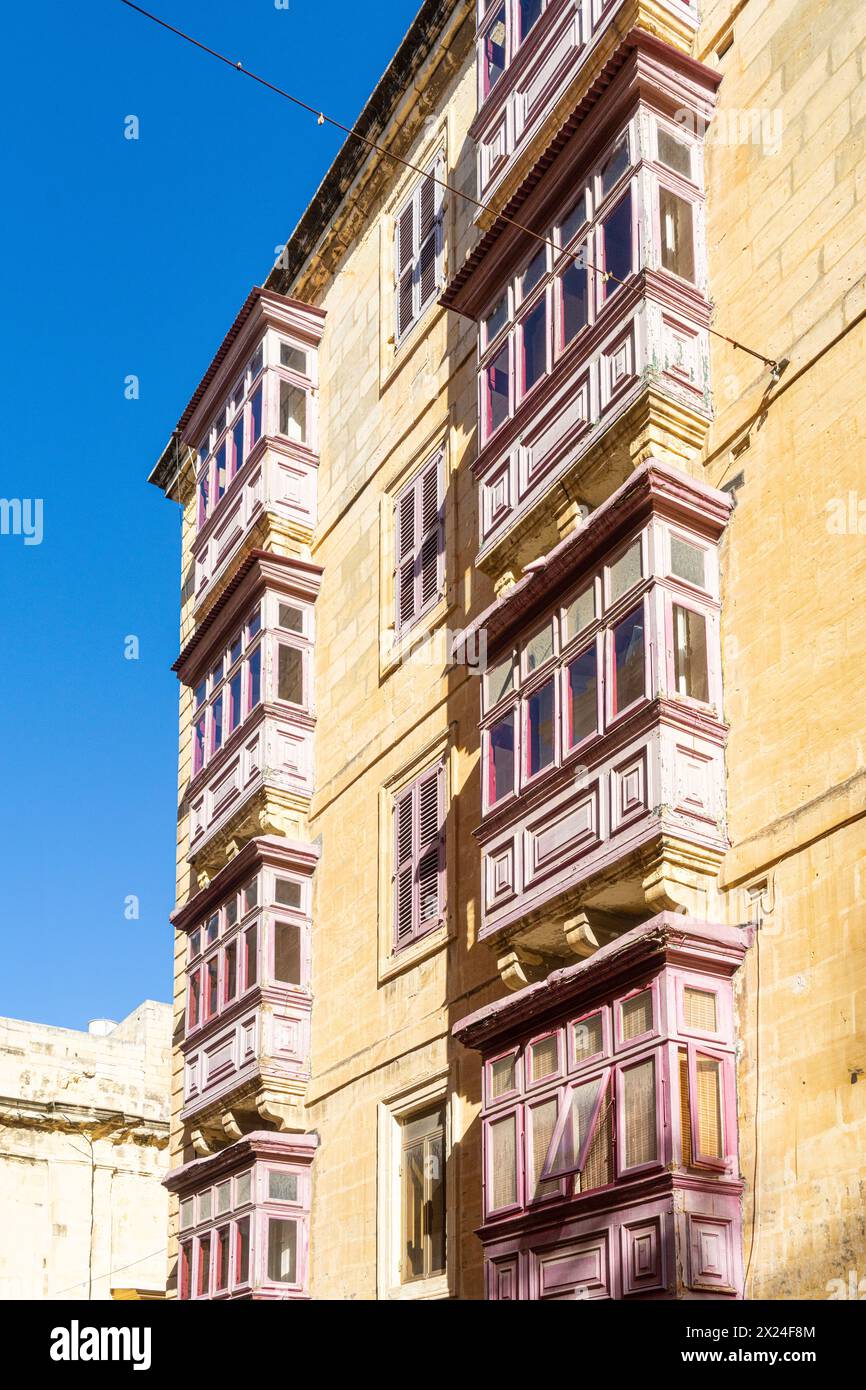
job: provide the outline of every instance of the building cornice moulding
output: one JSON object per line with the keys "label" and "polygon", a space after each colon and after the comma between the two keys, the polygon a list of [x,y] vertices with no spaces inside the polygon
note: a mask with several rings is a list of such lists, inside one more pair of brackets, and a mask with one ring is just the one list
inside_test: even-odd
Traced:
{"label": "building cornice moulding", "polygon": [[173,1171],[163,1180],[163,1184],[170,1192],[182,1195],[188,1191],[194,1192],[217,1178],[258,1160],[312,1164],[319,1144],[318,1133],[286,1135],[275,1132],[253,1131],[234,1144],[214,1155],[194,1160]]}

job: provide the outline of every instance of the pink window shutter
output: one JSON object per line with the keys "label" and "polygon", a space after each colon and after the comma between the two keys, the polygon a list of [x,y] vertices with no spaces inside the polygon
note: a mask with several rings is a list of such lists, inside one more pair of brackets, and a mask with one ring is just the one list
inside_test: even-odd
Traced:
{"label": "pink window shutter", "polygon": [[398,336],[402,336],[411,325],[414,319],[415,301],[414,286],[415,274],[415,207],[416,199],[414,195],[398,218],[396,236],[397,282],[397,326]]}
{"label": "pink window shutter", "polygon": [[395,834],[394,855],[394,949],[399,949],[412,939],[415,921],[414,902],[414,787],[410,787],[400,798],[394,806],[394,830]]}
{"label": "pink window shutter", "polygon": [[394,949],[399,950],[434,927],[441,919],[444,908],[444,850],[443,827],[444,793],[444,769],[441,765],[431,772],[425,773],[401,793],[394,806]]}
{"label": "pink window shutter", "polygon": [[441,587],[441,561],[443,546],[443,530],[440,491],[441,459],[437,458],[435,462],[425,471],[420,480],[421,541],[419,562],[420,580],[420,608],[425,608],[438,598]]}
{"label": "pink window shutter", "polygon": [[398,631],[414,621],[418,607],[418,589],[416,571],[417,500],[417,484],[412,484],[402,495],[397,503],[395,519],[397,548],[396,587],[396,602],[397,606],[396,623]]}

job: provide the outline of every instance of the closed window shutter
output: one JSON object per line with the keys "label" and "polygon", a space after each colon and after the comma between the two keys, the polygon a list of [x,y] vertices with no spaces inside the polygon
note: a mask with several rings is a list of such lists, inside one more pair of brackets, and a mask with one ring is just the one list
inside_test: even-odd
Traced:
{"label": "closed window shutter", "polygon": [[440,590],[440,563],[442,551],[442,521],[440,501],[440,460],[437,459],[422,476],[420,490],[421,534],[420,563],[420,605],[422,610],[438,597]]}
{"label": "closed window shutter", "polygon": [[438,239],[437,200],[437,185],[432,178],[427,178],[421,185],[419,201],[419,256],[420,308],[425,307],[437,290],[437,261]]}
{"label": "closed window shutter", "polygon": [[415,239],[415,215],[416,197],[413,196],[397,220],[396,250],[397,266],[397,302],[398,336],[402,336],[411,325],[414,319]]}
{"label": "closed window shutter", "polygon": [[420,782],[418,787],[419,867],[418,871],[419,889],[419,928],[424,928],[440,916],[441,842],[441,769],[437,769],[433,774]]}
{"label": "closed window shutter", "polygon": [[394,809],[395,843],[395,927],[395,946],[399,948],[411,940],[414,930],[415,917],[414,906],[414,788],[410,788],[397,802]]}
{"label": "closed window shutter", "polygon": [[444,907],[443,873],[444,869],[444,768],[440,766],[425,774],[403,792],[394,807],[395,868],[394,873],[394,948],[399,950],[416,937],[430,930],[440,920]]}
{"label": "closed window shutter", "polygon": [[399,632],[412,624],[420,614],[435,603],[441,594],[444,576],[444,518],[441,500],[442,458],[440,454],[400,496],[395,507],[396,555],[395,573],[396,627]]}
{"label": "closed window shutter", "polygon": [[397,554],[396,583],[397,625],[400,629],[413,621],[417,610],[416,557],[416,541],[417,487],[413,484],[399,499],[396,510]]}

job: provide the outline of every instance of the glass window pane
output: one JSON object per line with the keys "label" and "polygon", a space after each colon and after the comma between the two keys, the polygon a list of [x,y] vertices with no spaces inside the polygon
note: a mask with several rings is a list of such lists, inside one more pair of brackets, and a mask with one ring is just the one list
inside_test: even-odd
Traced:
{"label": "glass window pane", "polygon": [[218,961],[214,959],[207,963],[206,970],[206,1014],[208,1018],[212,1017],[217,1013],[218,1007]]}
{"label": "glass window pane", "polygon": [[215,1285],[216,1292],[227,1290],[228,1285],[230,1239],[230,1228],[226,1227],[216,1233]]}
{"label": "glass window pane", "polygon": [[273,1219],[268,1222],[267,1276],[270,1283],[285,1284],[292,1284],[296,1282],[297,1257],[297,1221]]}
{"label": "glass window pane", "polygon": [[288,631],[302,633],[304,629],[304,616],[303,611],[295,606],[281,603],[279,607],[278,620],[278,626]]}
{"label": "glass window pane", "polygon": [[706,588],[705,560],[707,555],[703,549],[688,542],[677,536],[672,534],[670,539],[671,557],[671,573],[701,588]]}
{"label": "glass window pane", "polygon": [[621,711],[645,695],[644,608],[639,608],[613,629],[614,653],[614,675],[613,708],[614,713]]}
{"label": "glass window pane", "polygon": [[225,919],[227,928],[235,925],[238,919],[238,909],[237,896],[235,895],[226,902],[225,909]]}
{"label": "glass window pane", "polygon": [[250,448],[252,449],[260,438],[262,433],[263,395],[263,386],[260,385],[252,397],[250,411]]}
{"label": "glass window pane", "polygon": [[508,295],[506,291],[483,321],[483,342],[485,347],[491,343],[508,321],[509,316],[508,305]]}
{"label": "glass window pane", "polygon": [[249,1279],[250,1257],[250,1217],[245,1217],[236,1224],[236,1257],[235,1280],[237,1284],[247,1283]]}
{"label": "glass window pane", "polygon": [[225,440],[220,447],[216,459],[216,498],[218,502],[224,496],[227,484],[228,477],[227,470],[227,443]]}
{"label": "glass window pane", "polygon": [[645,990],[623,1002],[621,1006],[621,1023],[622,1037],[625,1042],[653,1031],[653,1003],[651,990]]}
{"label": "glass window pane", "polygon": [[228,1003],[235,998],[237,991],[237,974],[238,948],[236,940],[227,946],[224,955],[224,1002]]}
{"label": "glass window pane", "polygon": [[559,1069],[558,1035],[552,1034],[534,1043],[530,1049],[530,1079],[535,1082],[556,1074]]}
{"label": "glass window pane", "polygon": [[587,271],[584,265],[572,262],[562,274],[562,329],[564,346],[570,344],[588,322],[588,286]]}
{"label": "glass window pane", "polygon": [[247,641],[251,642],[261,629],[261,607],[259,605],[250,618],[247,624]]}
{"label": "glass window pane", "polygon": [[669,168],[689,178],[691,177],[691,148],[687,142],[682,141],[664,127],[658,126],[658,157],[660,162]]}
{"label": "glass window pane", "polygon": [[281,379],[279,395],[279,433],[295,442],[305,443],[307,431],[306,421],[307,403],[307,394],[305,390],[296,385]]}
{"label": "glass window pane", "polygon": [[243,895],[244,911],[246,912],[258,905],[258,877],[254,877],[244,888]]}
{"label": "glass window pane", "polygon": [[691,282],[695,280],[693,209],[692,203],[664,188],[659,189],[659,201],[661,236],[661,263],[664,268]]}
{"label": "glass window pane", "polygon": [[487,434],[492,434],[509,416],[509,345],[506,341],[492,362],[484,371],[484,386],[486,397]]}
{"label": "glass window pane", "polygon": [[206,1296],[209,1292],[211,1240],[209,1235],[201,1239],[198,1249],[198,1267],[196,1285],[196,1291],[199,1296]]}
{"label": "glass window pane", "polygon": [[517,1200],[517,1116],[513,1113],[491,1124],[488,1131],[488,1163],[487,1186],[489,1210],[498,1210],[515,1204]]}
{"label": "glass window pane", "polygon": [[257,983],[257,926],[253,926],[245,934],[245,987],[249,988]]}
{"label": "glass window pane", "polygon": [[543,6],[543,0],[519,0],[520,40],[526,37],[541,15]]}
{"label": "glass window pane", "polygon": [[187,1198],[180,1202],[180,1228],[182,1231],[190,1228],[194,1223],[194,1198]]}
{"label": "glass window pane", "polygon": [[275,901],[281,905],[300,909],[302,900],[302,885],[296,880],[277,877],[275,881]]}
{"label": "glass window pane", "polygon": [[491,805],[514,790],[514,767],[515,749],[514,745],[515,717],[513,712],[491,728],[489,736],[489,783],[488,798]]}
{"label": "glass window pane", "polygon": [[497,1060],[491,1063],[489,1068],[490,1094],[491,1099],[496,1099],[514,1090],[516,1085],[516,1058],[512,1055]]}
{"label": "glass window pane", "polygon": [[677,694],[705,702],[709,701],[706,618],[693,610],[674,604],[673,611],[675,683]]}
{"label": "glass window pane", "polygon": [[488,95],[506,69],[506,12],[504,4],[500,9],[490,28],[484,41],[484,61],[485,91]]}
{"label": "glass window pane", "polygon": [[723,1155],[721,1071],[721,1062],[717,1059],[698,1056],[696,1060],[698,1147],[701,1156],[720,1159]]}
{"label": "glass window pane", "polygon": [[196,722],[194,728],[193,763],[193,774],[198,773],[204,765],[205,759],[206,733],[206,714],[203,713]]}
{"label": "glass window pane", "polygon": [[205,930],[205,946],[210,946],[217,940],[219,933],[219,913],[215,913],[208,919]]}
{"label": "glass window pane", "polygon": [[533,256],[521,277],[520,285],[522,299],[526,298],[545,275],[547,267],[547,246],[542,246]]}
{"label": "glass window pane", "polygon": [[622,1077],[623,1124],[624,1142],[623,1166],[627,1168],[657,1160],[655,1074],[655,1060],[651,1058],[646,1061],[623,1072]]}
{"label": "glass window pane", "polygon": [[190,960],[194,958],[200,953],[202,936],[200,929],[192,933],[189,940],[189,952]]}
{"label": "glass window pane", "polygon": [[532,1165],[529,1177],[529,1187],[532,1200],[537,1200],[558,1192],[559,1182],[549,1180],[541,1181],[541,1174],[545,1163],[558,1116],[559,1102],[555,1097],[536,1106],[530,1108],[531,1144]]}
{"label": "glass window pane", "polygon": [[522,380],[522,391],[527,393],[543,377],[547,370],[547,301],[545,295],[523,321],[522,330],[523,369]]}
{"label": "glass window pane", "polygon": [[627,280],[632,272],[632,229],[631,196],[630,191],[616,206],[602,224],[603,236],[604,270],[613,277],[604,287],[605,298],[610,298],[620,286],[618,282]]}
{"label": "glass window pane", "polygon": [[280,346],[280,365],[302,375],[308,375],[307,366],[307,353],[303,349],[281,341]]}
{"label": "glass window pane", "polygon": [[251,1189],[251,1175],[247,1172],[238,1176],[235,1181],[235,1206],[238,1207],[245,1205],[250,1201]]}
{"label": "glass window pane", "polygon": [[638,582],[642,576],[641,542],[638,538],[629,548],[610,568],[609,575],[610,602],[614,603]]}
{"label": "glass window pane", "polygon": [[231,1182],[226,1182],[217,1187],[217,1215],[223,1215],[231,1209]]}
{"label": "glass window pane", "polygon": [[241,673],[237,672],[230,682],[229,691],[229,703],[227,725],[229,732],[233,731],[242,721],[242,678]]}
{"label": "glass window pane", "polygon": [[233,427],[231,439],[231,449],[230,472],[232,477],[240,470],[244,461],[244,427],[243,414]]}
{"label": "glass window pane", "polygon": [[251,655],[249,659],[249,679],[250,701],[250,710],[257,707],[261,699],[261,649],[259,646]]}
{"label": "glass window pane", "polygon": [[573,1044],[575,1060],[578,1065],[602,1053],[603,1049],[603,1025],[601,1013],[597,1013],[573,1025]]}
{"label": "glass window pane", "polygon": [[565,618],[566,622],[566,641],[570,641],[584,630],[595,620],[596,612],[595,586],[592,585],[576,597],[566,610]]}
{"label": "glass window pane", "polygon": [[189,982],[188,1001],[188,1023],[191,1028],[197,1026],[200,1016],[201,976],[200,968],[190,976]]}
{"label": "glass window pane", "polygon": [[298,1179],[297,1175],[274,1170],[268,1170],[268,1201],[297,1202],[298,1198]]}
{"label": "glass window pane", "polygon": [[554,654],[554,644],[553,625],[551,621],[526,643],[524,650],[526,671],[529,675],[541,667]]}
{"label": "glass window pane", "polygon": [[602,189],[602,197],[606,196],[614,187],[622,175],[629,166],[629,152],[627,136],[623,136],[618,142],[603,168],[601,177]]}
{"label": "glass window pane", "polygon": [[551,680],[527,700],[527,775],[532,776],[551,764],[555,756],[555,684]]}
{"label": "glass window pane", "polygon": [[684,1020],[686,1027],[710,1033],[718,1032],[717,999],[715,992],[702,990],[686,986],[684,990]]}
{"label": "glass window pane", "polygon": [[275,925],[275,951],[274,974],[275,980],[282,983],[301,984],[300,930],[297,925],[278,921]]}
{"label": "glass window pane", "polygon": [[264,357],[264,343],[259,345],[254,353],[250,363],[251,378],[254,380],[263,367]]}
{"label": "glass window pane", "polygon": [[298,705],[303,705],[304,687],[303,671],[304,663],[303,653],[297,648],[280,644],[278,648],[278,699]]}
{"label": "glass window pane", "polygon": [[198,1222],[202,1223],[210,1220],[212,1216],[212,1189],[208,1188],[205,1192],[201,1193],[198,1198]]}
{"label": "glass window pane", "polygon": [[411,1280],[424,1276],[424,1158],[425,1146],[423,1141],[403,1149],[403,1267],[405,1280]]}
{"label": "glass window pane", "polygon": [[569,691],[569,730],[571,747],[597,731],[597,667],[596,652],[594,647],[578,656],[568,667]]}
{"label": "glass window pane", "polygon": [[179,1287],[179,1299],[188,1300],[190,1296],[191,1258],[191,1246],[188,1242],[180,1246],[178,1283]]}
{"label": "glass window pane", "polygon": [[575,1178],[575,1189],[583,1193],[614,1182],[613,1141],[613,1111],[610,1098],[606,1097],[602,1103],[601,1111],[584,1165],[582,1172]]}
{"label": "glass window pane", "polygon": [[488,708],[496,704],[502,698],[513,690],[513,657],[509,656],[491,668],[487,674],[487,704]]}
{"label": "glass window pane", "polygon": [[564,219],[561,225],[560,232],[561,243],[563,247],[568,245],[587,220],[586,215],[586,193],[581,193],[579,199]]}
{"label": "glass window pane", "polygon": [[427,1207],[429,1215],[429,1260],[427,1274],[432,1275],[445,1272],[445,1169],[443,1136],[439,1134],[427,1141],[427,1151],[425,1157],[427,1189]]}
{"label": "glass window pane", "polygon": [[587,1140],[590,1126],[597,1104],[603,1080],[599,1077],[574,1086],[566,1102],[567,1107],[565,1124],[549,1165],[549,1176],[562,1175],[576,1170],[582,1145]]}
{"label": "glass window pane", "polygon": [[223,698],[221,693],[211,707],[211,713],[212,745],[212,751],[215,752],[221,748],[223,740]]}

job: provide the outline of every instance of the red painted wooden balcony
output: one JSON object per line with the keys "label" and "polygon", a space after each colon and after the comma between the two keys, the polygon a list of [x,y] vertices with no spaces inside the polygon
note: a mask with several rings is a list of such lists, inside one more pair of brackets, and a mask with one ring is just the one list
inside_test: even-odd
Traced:
{"label": "red painted wooden balcony", "polygon": [[251,842],[202,890],[174,916],[175,926],[186,935],[186,985],[183,1054],[184,1070],[182,1119],[189,1124],[201,1152],[249,1126],[245,1116],[253,1115],[281,1127],[294,1127],[304,1094],[310,1066],[310,917],[311,879],[319,856],[313,847],[267,836]]}
{"label": "red painted wooden balcony", "polygon": [[682,906],[694,911],[708,902],[726,845],[724,755],[727,731],[722,710],[718,546],[732,506],[731,499],[665,464],[650,460],[478,620],[472,629],[485,636],[487,652],[481,715],[482,785],[480,938],[492,940],[509,984],[531,979],[531,966],[593,950],[607,935],[659,908]]}
{"label": "red painted wooden balcony", "polygon": [[472,1015],[454,1026],[455,1037],[482,1054],[483,1244],[488,1298],[495,1301],[742,1298],[742,1183],[739,1172],[732,979],[751,941],[751,932],[663,913],[602,948],[597,954]]}
{"label": "red painted wooden balcony", "polygon": [[315,1134],[282,1135],[255,1130],[212,1157],[198,1159],[171,1173],[164,1185],[179,1197],[178,1297],[182,1300],[236,1301],[241,1300],[300,1300],[308,1298],[311,1170],[318,1142]]}

